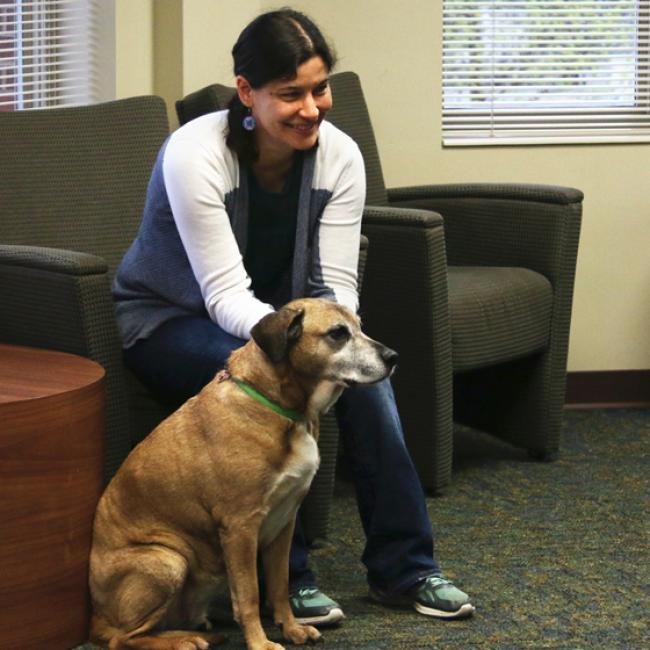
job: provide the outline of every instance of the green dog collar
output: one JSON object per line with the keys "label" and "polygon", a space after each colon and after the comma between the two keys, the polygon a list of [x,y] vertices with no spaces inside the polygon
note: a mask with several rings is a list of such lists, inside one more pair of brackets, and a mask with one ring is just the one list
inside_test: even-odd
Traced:
{"label": "green dog collar", "polygon": [[263,405],[275,412],[296,422],[301,422],[305,420],[304,415],[295,410],[287,409],[272,401],[242,380],[232,377],[230,378],[245,392],[254,399]]}

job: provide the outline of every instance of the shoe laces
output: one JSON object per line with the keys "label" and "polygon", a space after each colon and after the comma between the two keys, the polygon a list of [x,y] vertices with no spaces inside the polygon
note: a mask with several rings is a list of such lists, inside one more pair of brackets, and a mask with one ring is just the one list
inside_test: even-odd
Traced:
{"label": "shoe laces", "polygon": [[429,577],[425,578],[425,583],[429,586],[433,588],[443,585],[447,585],[452,584],[449,580],[441,576],[434,575]]}
{"label": "shoe laces", "polygon": [[302,587],[292,594],[293,597],[297,597],[303,599],[307,598],[316,594],[320,590],[316,587]]}

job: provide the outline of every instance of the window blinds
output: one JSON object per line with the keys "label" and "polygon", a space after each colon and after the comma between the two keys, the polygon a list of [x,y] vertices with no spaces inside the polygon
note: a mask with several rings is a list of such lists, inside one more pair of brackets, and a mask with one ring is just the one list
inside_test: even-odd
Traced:
{"label": "window blinds", "polygon": [[92,40],[96,32],[96,0],[0,0],[0,110],[14,110],[72,104],[80,104],[92,102],[97,91],[96,76],[96,48]]}
{"label": "window blinds", "polygon": [[450,145],[575,143],[590,142],[650,142],[650,0],[443,0],[443,144]]}

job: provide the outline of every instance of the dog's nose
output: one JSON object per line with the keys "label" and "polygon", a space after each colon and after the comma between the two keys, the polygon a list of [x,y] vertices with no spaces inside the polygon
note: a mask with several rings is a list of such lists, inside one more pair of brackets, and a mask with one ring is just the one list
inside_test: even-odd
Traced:
{"label": "dog's nose", "polygon": [[388,367],[392,368],[396,365],[399,357],[398,353],[390,348],[384,347],[381,353],[381,357]]}

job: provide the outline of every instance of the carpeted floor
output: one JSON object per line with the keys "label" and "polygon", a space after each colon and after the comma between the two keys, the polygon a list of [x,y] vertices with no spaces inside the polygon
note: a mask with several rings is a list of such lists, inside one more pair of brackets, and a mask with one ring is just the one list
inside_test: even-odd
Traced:
{"label": "carpeted floor", "polygon": [[[560,459],[551,465],[532,462],[525,453],[484,435],[464,429],[457,430],[454,483],[446,497],[427,500],[436,536],[436,553],[448,577],[471,595],[477,611],[472,620],[445,622],[429,619],[409,610],[389,610],[367,600],[363,569],[359,559],[364,541],[349,483],[338,481],[329,543],[311,554],[323,589],[341,602],[348,617],[341,626],[324,631],[327,649],[410,650],[429,648],[449,650],[493,649],[498,650],[549,649],[573,650],[618,649],[642,650],[650,647],[650,410],[567,411]],[[240,631],[230,623],[222,627],[229,639],[223,650],[245,648]],[[268,624],[269,637],[280,643],[280,635]]]}

